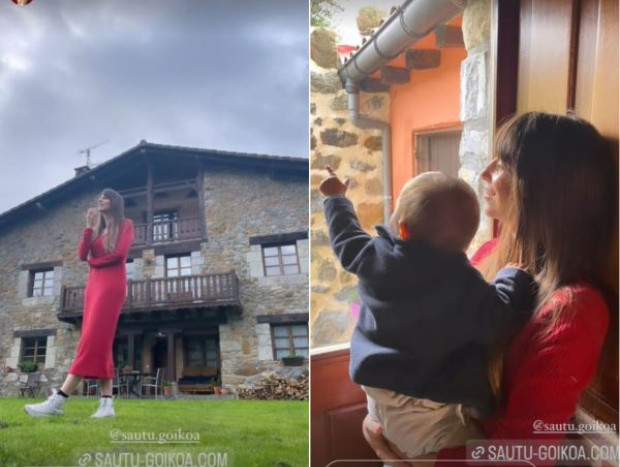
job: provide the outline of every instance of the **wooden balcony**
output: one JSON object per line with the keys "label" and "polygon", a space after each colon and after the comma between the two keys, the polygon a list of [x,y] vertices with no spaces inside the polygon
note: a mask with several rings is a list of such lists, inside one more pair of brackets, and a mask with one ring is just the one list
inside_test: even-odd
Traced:
{"label": "wooden balcony", "polygon": [[[169,278],[157,278],[142,280],[127,280],[127,296],[123,309],[123,313],[136,312],[143,312],[184,308],[241,307],[238,279],[234,271],[226,273],[184,276]],[[82,316],[83,310],[85,286],[80,287],[63,287],[61,298],[61,308],[57,318],[63,320],[72,320]]]}
{"label": "wooden balcony", "polygon": [[149,230],[152,232],[151,239],[152,244],[158,244],[189,240],[201,239],[203,236],[202,220],[199,216],[189,218],[172,219],[158,222],[153,222],[149,229],[149,224],[139,223],[134,223],[134,231],[135,233],[134,246],[141,245],[146,245],[149,240],[148,235]]}

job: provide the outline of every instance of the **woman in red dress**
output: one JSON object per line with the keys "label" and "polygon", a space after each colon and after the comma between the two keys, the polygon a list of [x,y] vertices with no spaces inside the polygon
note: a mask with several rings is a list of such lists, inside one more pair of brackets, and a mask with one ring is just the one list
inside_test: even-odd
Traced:
{"label": "woman in red dress", "polygon": [[[602,347],[609,325],[609,311],[602,292],[604,288],[600,276],[611,247],[617,204],[616,167],[608,144],[591,124],[576,117],[533,112],[511,118],[498,132],[494,159],[481,175],[486,215],[500,221],[501,231],[499,238],[484,244],[471,260],[487,278],[492,278],[497,270],[509,262],[524,264],[535,276],[539,286],[538,304],[530,321],[498,352],[489,372],[493,386],[497,389],[501,408],[495,418],[482,421],[482,428],[486,438],[498,446],[508,447],[511,440],[532,440],[552,446],[561,442],[564,435],[550,428],[546,433],[542,426],[565,426],[575,412],[580,396],[594,377]],[[468,452],[464,446],[441,450],[433,460],[429,458],[422,462],[391,462],[392,466],[411,465],[429,467],[467,465]],[[381,435],[381,427],[367,417],[363,425],[364,436],[379,457],[385,460],[398,458],[389,448]],[[547,461],[531,459],[531,465],[552,465]]]}
{"label": "woman in red dress", "polygon": [[59,415],[63,413],[66,400],[83,378],[98,379],[102,396],[99,408],[92,418],[115,417],[112,401],[112,382],[114,377],[113,342],[121,310],[126,297],[126,281],[125,262],[134,238],[133,222],[124,218],[124,201],[121,195],[111,189],[104,189],[97,201],[97,209],[91,207],[87,213],[86,227],[83,231],[78,250],[80,260],[88,262],[90,267],[89,275],[85,290],[82,332],[75,358],[65,381],[60,390],[56,391],[44,403],[25,405],[26,412],[33,416]]}

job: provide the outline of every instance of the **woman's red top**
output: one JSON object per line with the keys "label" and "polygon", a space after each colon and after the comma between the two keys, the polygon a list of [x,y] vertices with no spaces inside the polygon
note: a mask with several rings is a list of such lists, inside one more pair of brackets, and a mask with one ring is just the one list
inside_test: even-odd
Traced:
{"label": "woman's red top", "polygon": [[[483,422],[483,430],[489,440],[515,439],[524,440],[563,439],[563,434],[543,433],[533,433],[540,430],[541,424],[566,424],[575,413],[580,395],[593,379],[609,323],[608,308],[600,292],[588,283],[580,282],[557,290],[548,305],[540,310],[517,335],[505,355],[502,388],[505,405],[500,415],[493,419]],[[441,462],[442,459],[467,459],[466,447],[459,447],[441,450],[434,466],[468,465],[464,463]],[[497,240],[492,240],[481,247],[471,260],[475,266],[490,254],[497,244]],[[561,320],[546,334],[546,322],[554,308],[553,302],[564,307]]]}

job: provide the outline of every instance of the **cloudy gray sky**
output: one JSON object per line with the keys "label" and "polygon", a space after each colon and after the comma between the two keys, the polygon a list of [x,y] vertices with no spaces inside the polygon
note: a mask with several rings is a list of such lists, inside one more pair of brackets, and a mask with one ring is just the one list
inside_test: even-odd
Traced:
{"label": "cloudy gray sky", "polygon": [[308,3],[303,0],[37,0],[27,6],[18,7],[8,0],[0,0],[0,214],[73,176],[73,168],[83,165],[86,159],[77,152],[89,146],[108,141],[92,151],[92,163],[101,163],[138,144],[141,139],[156,143],[300,157],[308,157]]}

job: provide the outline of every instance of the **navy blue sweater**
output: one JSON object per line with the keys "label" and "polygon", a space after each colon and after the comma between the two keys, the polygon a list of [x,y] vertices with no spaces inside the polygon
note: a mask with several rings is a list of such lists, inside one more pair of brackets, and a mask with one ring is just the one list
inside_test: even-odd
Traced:
{"label": "navy blue sweater", "polygon": [[344,195],[326,198],[324,205],[332,247],[344,269],[359,276],[358,290],[362,303],[360,315],[351,340],[350,378],[358,384],[392,390],[402,394],[447,403],[462,403],[476,408],[484,419],[497,410],[487,374],[488,345],[504,337],[527,321],[532,312],[535,290],[532,277],[525,271],[511,267],[502,269],[492,284],[487,283],[462,252],[443,251],[424,241],[404,241],[393,236],[387,227],[376,226],[378,237],[371,237],[361,227],[351,203]]}

